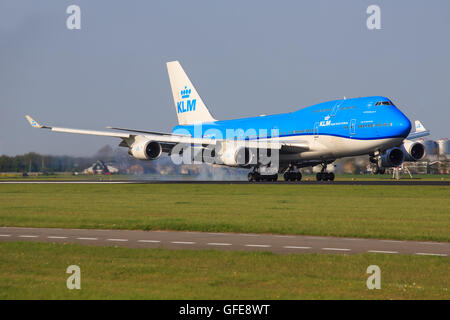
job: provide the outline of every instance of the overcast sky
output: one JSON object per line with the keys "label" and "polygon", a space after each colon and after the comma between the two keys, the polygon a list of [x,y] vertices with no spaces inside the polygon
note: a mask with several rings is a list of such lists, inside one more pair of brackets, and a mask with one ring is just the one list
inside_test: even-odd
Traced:
{"label": "overcast sky", "polygon": [[[215,119],[230,119],[254,115],[287,112],[335,98],[380,95],[389,97],[411,120],[420,119],[432,132],[432,138],[448,137],[450,54],[450,0],[416,1],[315,0],[311,1],[196,1],[28,0],[1,0],[0,5],[0,154],[16,155],[32,151],[47,154],[91,155],[105,144],[118,145],[119,139],[65,134],[32,129],[23,116],[28,113],[44,124],[91,129],[102,129],[108,125],[167,132],[176,124],[176,113],[171,94],[165,62],[179,59]],[[71,3],[81,7],[81,30],[68,30],[66,26],[66,9]],[[377,3],[381,9],[381,30],[368,30],[366,8]]]}

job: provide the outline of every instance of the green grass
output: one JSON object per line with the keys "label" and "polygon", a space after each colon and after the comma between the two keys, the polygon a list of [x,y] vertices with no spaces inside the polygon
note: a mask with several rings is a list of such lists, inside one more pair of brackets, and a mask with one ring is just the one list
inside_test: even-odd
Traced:
{"label": "green grass", "polygon": [[[0,244],[0,299],[450,299],[450,265],[447,258],[398,255],[393,256],[372,254],[349,255],[304,254],[298,255],[280,255],[258,252],[237,252],[149,249],[136,249],[55,244],[4,242]],[[66,267],[75,264],[81,268],[81,290],[67,290],[66,285]],[[374,264],[381,268],[381,290],[368,290],[366,286],[366,268]]]}
{"label": "green grass", "polygon": [[182,230],[220,232],[243,232],[316,235],[420,240],[450,241],[450,186],[354,186],[320,185],[184,185],[180,184],[96,185],[63,185],[0,185],[0,226],[126,229],[159,230]]}

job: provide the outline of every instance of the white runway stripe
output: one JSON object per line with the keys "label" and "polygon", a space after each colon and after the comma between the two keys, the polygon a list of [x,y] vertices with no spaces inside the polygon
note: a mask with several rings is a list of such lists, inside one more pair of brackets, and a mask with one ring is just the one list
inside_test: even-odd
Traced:
{"label": "white runway stripe", "polygon": [[251,244],[247,244],[244,246],[251,247],[271,247],[271,245],[265,245]]}
{"label": "white runway stripe", "polygon": [[177,244],[195,244],[195,242],[185,242],[177,241],[173,241],[170,243]]}
{"label": "white runway stripe", "polygon": [[208,245],[221,246],[229,246],[233,244],[228,243],[207,243]]}
{"label": "white runway stripe", "polygon": [[395,251],[390,251],[374,250],[368,250],[368,252],[373,253],[381,253],[392,254],[396,254],[399,252]]}
{"label": "white runway stripe", "polygon": [[162,241],[157,240],[139,240],[136,242],[149,243],[158,243]]}
{"label": "white runway stripe", "polygon": [[59,236],[49,236],[46,238],[53,239],[66,239],[69,237]]}
{"label": "white runway stripe", "polygon": [[351,249],[343,248],[322,248],[322,250],[338,251],[351,251]]}
{"label": "white runway stripe", "polygon": [[19,235],[19,237],[26,238],[36,238],[39,236],[35,235]]}
{"label": "white runway stripe", "polygon": [[311,249],[311,247],[307,247],[295,246],[285,246],[282,248],[293,249]]}
{"label": "white runway stripe", "polygon": [[92,238],[84,237],[80,237],[75,239],[82,240],[98,240],[98,238]]}
{"label": "white runway stripe", "polygon": [[447,254],[430,253],[429,253],[414,253],[417,255],[422,255],[437,256],[447,256]]}
{"label": "white runway stripe", "polygon": [[127,242],[129,240],[127,239],[107,239],[107,241],[123,242]]}
{"label": "white runway stripe", "polygon": [[0,237],[9,237],[12,235],[6,234],[0,234]]}

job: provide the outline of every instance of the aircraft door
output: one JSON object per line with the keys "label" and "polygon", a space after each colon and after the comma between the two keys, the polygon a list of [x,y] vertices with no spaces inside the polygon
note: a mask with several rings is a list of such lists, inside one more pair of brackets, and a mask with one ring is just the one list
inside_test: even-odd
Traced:
{"label": "aircraft door", "polygon": [[350,129],[350,135],[355,135],[356,133],[356,119],[352,119],[350,122],[349,131]]}
{"label": "aircraft door", "polygon": [[318,133],[319,127],[319,122],[316,122],[314,125],[314,137],[316,140],[319,136],[319,131]]}

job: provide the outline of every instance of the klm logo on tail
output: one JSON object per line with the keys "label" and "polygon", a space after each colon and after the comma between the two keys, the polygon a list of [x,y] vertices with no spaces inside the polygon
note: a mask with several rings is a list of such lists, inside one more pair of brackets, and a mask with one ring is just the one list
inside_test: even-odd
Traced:
{"label": "klm logo on tail", "polygon": [[185,90],[181,90],[181,98],[182,100],[177,102],[177,113],[182,113],[191,111],[195,111],[196,103],[196,99],[189,100],[190,95],[191,93],[191,89],[187,89],[187,86],[185,86]]}

